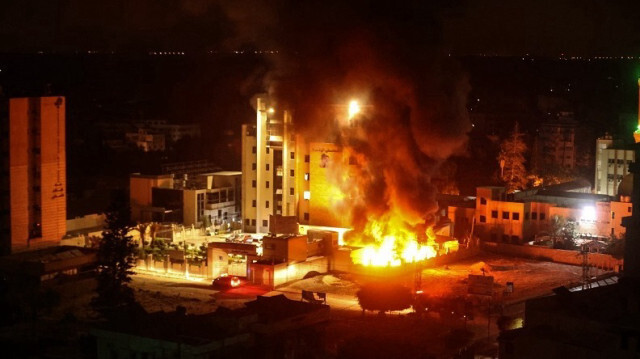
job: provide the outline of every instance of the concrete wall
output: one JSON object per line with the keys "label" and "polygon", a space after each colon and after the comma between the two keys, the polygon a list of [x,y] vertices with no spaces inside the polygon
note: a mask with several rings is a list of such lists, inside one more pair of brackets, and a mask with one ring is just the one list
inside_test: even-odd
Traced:
{"label": "concrete wall", "polygon": [[[582,265],[582,257],[581,253],[577,251],[554,249],[544,247],[512,245],[510,244],[483,242],[481,246],[483,250],[509,255],[534,259],[550,261],[560,263],[575,265]],[[617,259],[610,255],[598,253],[589,253],[589,262],[590,266],[609,270],[615,270],[621,268],[623,264],[623,259]]]}
{"label": "concrete wall", "polygon": [[254,263],[250,264],[249,275],[249,279],[253,284],[264,285],[273,288],[295,280],[302,279],[308,272],[315,271],[321,273],[326,273],[329,268],[329,261],[327,257],[316,257],[307,259],[306,261],[273,265]]}
{"label": "concrete wall", "polygon": [[[66,232],[66,163],[65,140],[65,97],[54,97],[18,98],[10,100],[9,111],[10,124],[9,128],[10,156],[9,162],[11,225],[11,249],[15,251],[58,243]],[[41,236],[35,236],[29,232],[36,224],[40,226]]]}

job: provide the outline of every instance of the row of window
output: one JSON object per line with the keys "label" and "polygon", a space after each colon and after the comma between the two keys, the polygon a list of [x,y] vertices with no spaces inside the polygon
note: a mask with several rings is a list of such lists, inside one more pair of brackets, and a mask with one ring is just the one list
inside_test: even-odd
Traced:
{"label": "row of window", "polygon": [[632,162],[631,160],[615,159],[608,159],[608,163],[611,164],[615,164],[622,165],[626,163],[628,164]]}
{"label": "row of window", "polygon": [[[245,219],[245,221],[244,222],[246,226],[256,226],[256,220],[254,219]],[[305,221],[308,221],[309,219],[309,213],[306,213],[306,211],[303,215]],[[268,220],[263,220],[262,222],[262,226],[265,227],[269,226],[268,225]]]}
{"label": "row of window", "polygon": [[[516,220],[520,220],[520,212],[513,212],[513,213],[506,211],[502,211],[502,219],[508,220],[509,219]],[[530,215],[527,211],[524,215],[524,219],[527,220],[531,219],[532,220],[538,220],[538,212],[531,212]],[[498,210],[491,210],[491,218],[496,219],[498,218]],[[539,213],[539,220],[546,220],[546,213]],[[480,215],[479,219],[481,223],[486,223],[486,216]]]}
{"label": "row of window", "polygon": [[[311,162],[310,161],[310,157],[309,155],[305,155],[304,160],[307,163]],[[252,154],[256,154],[257,153],[257,149],[256,146],[253,146],[252,149]],[[290,152],[290,159],[293,160],[295,159],[295,154],[294,152]],[[266,149],[266,153],[268,154],[270,153],[270,149],[268,146]],[[253,168],[255,171],[255,167]],[[255,164],[253,165],[255,166]]]}

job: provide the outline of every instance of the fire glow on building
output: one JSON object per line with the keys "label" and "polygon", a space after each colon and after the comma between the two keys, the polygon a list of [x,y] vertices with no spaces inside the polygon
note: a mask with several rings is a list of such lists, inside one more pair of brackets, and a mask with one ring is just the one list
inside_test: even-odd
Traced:
{"label": "fire glow on building", "polygon": [[423,171],[427,166],[418,162],[426,160],[416,148],[411,148],[412,139],[400,136],[401,143],[393,144],[393,133],[386,141],[391,142],[387,148],[372,148],[376,141],[371,135],[383,135],[383,129],[376,127],[376,120],[369,122],[372,117],[380,115],[370,106],[363,106],[356,101],[350,101],[346,113],[341,116],[348,121],[340,125],[339,150],[326,157],[322,158],[319,165],[326,167],[328,180],[323,191],[329,194],[329,202],[324,204],[343,217],[343,223],[354,229],[344,234],[343,244],[359,248],[351,252],[351,258],[354,264],[365,266],[386,267],[397,267],[407,264],[419,262],[435,257],[440,254],[458,250],[458,241],[454,239],[437,243],[433,227],[435,223],[435,189],[429,182],[429,173]]}

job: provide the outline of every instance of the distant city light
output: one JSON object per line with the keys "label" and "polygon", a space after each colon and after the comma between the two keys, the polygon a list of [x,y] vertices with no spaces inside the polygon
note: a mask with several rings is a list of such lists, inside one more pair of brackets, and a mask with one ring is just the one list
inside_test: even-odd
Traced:
{"label": "distant city light", "polygon": [[268,113],[273,114],[275,111],[276,110],[272,107],[271,106],[268,110]]}
{"label": "distant city light", "polygon": [[361,109],[360,106],[357,101],[353,100],[349,103],[349,110],[348,108],[349,115],[349,119],[353,118],[353,117],[359,113]]}

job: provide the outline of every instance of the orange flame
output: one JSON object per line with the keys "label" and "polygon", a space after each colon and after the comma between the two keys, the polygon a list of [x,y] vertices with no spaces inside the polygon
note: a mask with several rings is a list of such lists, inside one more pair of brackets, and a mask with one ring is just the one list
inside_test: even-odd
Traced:
{"label": "orange flame", "polygon": [[404,263],[412,263],[435,257],[437,253],[435,240],[435,236],[431,228],[427,229],[426,233],[428,238],[426,243],[419,243],[416,234],[405,228],[393,226],[395,221],[384,222],[378,220],[374,220],[369,222],[362,237],[373,239],[373,243],[366,244],[361,250],[352,252],[352,259],[354,263],[366,266],[388,266],[397,267]]}

